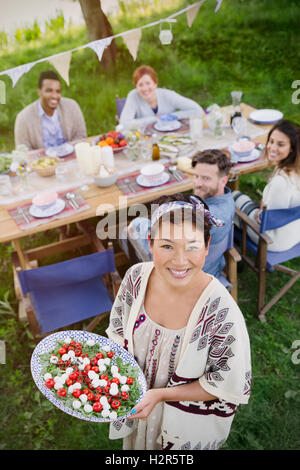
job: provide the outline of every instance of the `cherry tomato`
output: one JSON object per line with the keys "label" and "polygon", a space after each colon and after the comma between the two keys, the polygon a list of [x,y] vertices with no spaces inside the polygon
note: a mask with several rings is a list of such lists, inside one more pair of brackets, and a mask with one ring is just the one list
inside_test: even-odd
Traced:
{"label": "cherry tomato", "polygon": [[127,141],[125,139],[121,139],[119,143],[119,146],[122,147],[123,147],[127,145]]}
{"label": "cherry tomato", "polygon": [[96,395],[95,393],[94,400],[95,402],[100,400],[101,396],[102,396],[101,393],[97,393]]}
{"label": "cherry tomato", "polygon": [[67,393],[66,389],[62,388],[57,390],[57,394],[62,397],[65,397]]}
{"label": "cherry tomato", "polygon": [[102,374],[100,378],[104,380],[108,381],[108,375]]}
{"label": "cherry tomato", "polygon": [[101,352],[99,353],[97,353],[96,356],[97,359],[101,359],[105,357],[104,356]]}
{"label": "cherry tomato", "polygon": [[103,408],[100,402],[98,401],[96,401],[93,405],[93,409],[95,412],[99,412],[102,411]]}
{"label": "cherry tomato", "polygon": [[103,390],[105,394],[109,394],[110,387],[108,385],[104,387]]}
{"label": "cherry tomato", "polygon": [[89,401],[93,401],[94,399],[94,393],[89,392],[87,396],[87,397]]}
{"label": "cherry tomato", "polygon": [[69,386],[73,384],[73,380],[72,380],[70,378],[66,379],[66,382],[65,382],[67,386]]}
{"label": "cherry tomato", "polygon": [[93,371],[97,373],[99,373],[99,367],[98,366],[94,366],[90,369]]}
{"label": "cherry tomato", "polygon": [[75,389],[72,394],[75,398],[79,398],[79,397],[81,394],[82,393],[80,389]]}
{"label": "cherry tomato", "polygon": [[112,358],[114,355],[115,354],[111,351],[110,350],[107,354],[108,359],[109,358]]}
{"label": "cherry tomato", "polygon": [[129,393],[124,391],[122,392],[121,393],[121,397],[123,401],[124,401],[128,400],[130,395],[129,394]]}
{"label": "cherry tomato", "polygon": [[88,371],[91,370],[91,366],[92,368],[91,364],[86,364],[86,367],[85,365],[84,370]]}
{"label": "cherry tomato", "polygon": [[120,384],[120,380],[116,377],[112,377],[114,378],[110,381],[113,383],[116,383],[118,386]]}
{"label": "cherry tomato", "polygon": [[113,401],[112,399],[111,406],[113,409],[118,409],[120,407],[121,403],[121,401],[117,399],[114,399]]}
{"label": "cherry tomato", "polygon": [[103,392],[103,388],[101,387],[96,387],[96,391],[99,393],[102,393]]}
{"label": "cherry tomato", "polygon": [[76,372],[72,372],[71,374],[70,372],[69,379],[74,380],[76,380],[78,378],[79,374]]}
{"label": "cherry tomato", "polygon": [[55,384],[55,383],[54,379],[48,379],[45,383],[45,385],[49,388],[53,388]]}
{"label": "cherry tomato", "polygon": [[128,377],[126,382],[128,385],[132,385],[134,381],[135,380],[131,377]]}
{"label": "cherry tomato", "polygon": [[86,395],[88,395],[90,392],[88,388],[86,388],[82,390],[82,393]]}
{"label": "cherry tomato", "polygon": [[67,349],[63,347],[61,347],[58,352],[61,356],[67,353]]}
{"label": "cherry tomato", "polygon": [[81,351],[82,353],[81,349],[75,349],[75,356],[77,357],[81,356]]}

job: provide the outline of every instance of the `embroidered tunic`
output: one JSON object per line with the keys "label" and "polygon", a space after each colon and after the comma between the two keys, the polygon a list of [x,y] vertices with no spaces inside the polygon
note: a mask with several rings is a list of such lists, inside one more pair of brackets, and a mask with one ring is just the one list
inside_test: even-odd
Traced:
{"label": "embroidered tunic", "polygon": [[[233,298],[217,279],[213,278],[199,298],[191,314],[187,326],[182,330],[168,330],[156,325],[142,309],[145,294],[149,277],[153,268],[153,262],[136,264],[127,271],[112,309],[107,335],[135,356],[146,377],[149,388],[177,386],[198,380],[203,389],[218,399],[204,402],[181,401],[159,403],[146,420],[127,420],[110,423],[110,439],[124,438],[124,449],[162,449],[166,450],[201,449],[216,449],[222,446],[228,436],[237,405],[248,402],[250,394],[251,364],[249,339],[243,316]],[[161,362],[168,356],[169,364]],[[147,343],[145,333],[150,330]],[[161,340],[165,337],[165,350]]]}

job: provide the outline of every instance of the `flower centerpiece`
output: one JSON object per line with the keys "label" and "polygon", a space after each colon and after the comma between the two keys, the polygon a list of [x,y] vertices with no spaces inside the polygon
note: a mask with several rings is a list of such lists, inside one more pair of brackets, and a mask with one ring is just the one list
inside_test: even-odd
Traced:
{"label": "flower centerpiece", "polygon": [[206,120],[210,130],[211,130],[216,137],[220,137],[224,135],[224,131],[223,127],[226,121],[226,117],[220,108],[218,104],[214,104],[210,106],[209,106],[206,111]]}

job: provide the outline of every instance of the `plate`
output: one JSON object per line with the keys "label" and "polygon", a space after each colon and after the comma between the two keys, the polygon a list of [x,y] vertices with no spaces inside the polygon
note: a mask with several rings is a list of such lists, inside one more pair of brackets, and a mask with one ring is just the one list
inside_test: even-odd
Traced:
{"label": "plate", "polygon": [[[167,132],[172,131],[179,129],[182,125],[183,124],[179,121],[177,120],[175,121],[164,121],[164,124],[160,123],[159,121],[154,123],[154,128],[159,131],[163,132]],[[167,126],[166,124],[167,122]]]}
{"label": "plate", "polygon": [[240,157],[233,152],[233,151],[231,152],[234,158],[234,161],[238,161],[236,162],[241,163],[251,162],[256,160],[260,157],[261,153],[258,149],[254,149],[248,157]]}
{"label": "plate", "polygon": [[136,181],[140,186],[147,187],[154,187],[159,186],[164,184],[170,179],[170,175],[168,173],[164,172],[160,178],[155,181],[157,182],[151,182],[151,183],[141,174],[137,176]]}
{"label": "plate", "polygon": [[64,157],[73,153],[74,149],[74,148],[71,144],[67,143],[61,145],[60,146],[48,147],[45,152],[46,155],[52,157]]}
{"label": "plate", "polygon": [[275,123],[283,117],[283,113],[277,110],[269,109],[262,109],[260,110],[256,110],[251,113],[249,117],[250,120],[256,123],[261,124],[271,124]]}
{"label": "plate", "polygon": [[[114,354],[122,359],[123,362],[128,363],[139,368],[138,381],[141,391],[137,403],[142,399],[147,390],[146,380],[143,373],[132,355],[113,341],[109,339],[93,333],[85,331],[71,330],[67,331],[61,331],[47,336],[42,340],[40,341],[34,350],[31,359],[31,373],[35,383],[43,395],[53,404],[58,408],[68,414],[75,417],[86,421],[101,422],[109,422],[109,418],[98,417],[94,415],[91,416],[85,415],[74,409],[70,408],[57,398],[53,391],[45,386],[44,380],[42,376],[43,365],[40,361],[40,354],[49,352],[57,346],[57,341],[64,341],[67,337],[71,337],[78,342],[85,342],[88,340],[92,340],[101,347],[106,345],[110,347]],[[122,420],[130,415],[130,411],[126,414],[113,421]]]}
{"label": "plate", "polygon": [[50,217],[62,211],[65,207],[65,201],[62,199],[58,198],[54,205],[46,209],[42,209],[37,206],[32,205],[29,209],[29,212],[33,217],[40,218]]}

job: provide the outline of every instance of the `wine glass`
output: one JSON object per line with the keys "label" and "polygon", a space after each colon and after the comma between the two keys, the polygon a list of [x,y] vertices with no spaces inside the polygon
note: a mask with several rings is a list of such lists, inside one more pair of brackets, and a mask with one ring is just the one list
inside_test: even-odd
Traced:
{"label": "wine glass", "polygon": [[234,118],[232,122],[232,127],[235,133],[238,137],[239,138],[246,136],[247,136],[247,121],[244,117],[240,117],[238,116]]}

